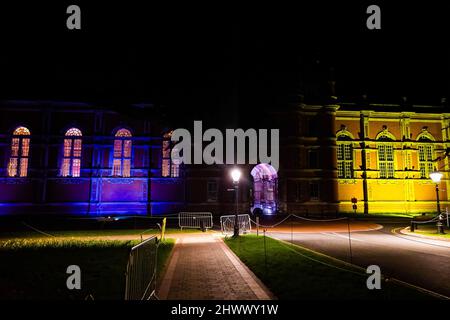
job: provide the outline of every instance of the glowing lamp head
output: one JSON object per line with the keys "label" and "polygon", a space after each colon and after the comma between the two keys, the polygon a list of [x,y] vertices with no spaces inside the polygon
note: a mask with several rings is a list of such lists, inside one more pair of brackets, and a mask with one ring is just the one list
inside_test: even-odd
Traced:
{"label": "glowing lamp head", "polygon": [[429,175],[431,179],[434,183],[438,183],[440,182],[443,175],[441,172],[437,171],[433,172],[432,171]]}
{"label": "glowing lamp head", "polygon": [[231,171],[231,176],[234,183],[238,183],[240,179],[241,175],[241,171],[238,169],[236,168]]}

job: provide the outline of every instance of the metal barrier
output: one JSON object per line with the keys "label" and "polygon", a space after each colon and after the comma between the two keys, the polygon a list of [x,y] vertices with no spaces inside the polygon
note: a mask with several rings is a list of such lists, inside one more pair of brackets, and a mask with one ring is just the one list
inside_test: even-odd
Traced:
{"label": "metal barrier", "polygon": [[[221,227],[222,233],[226,234],[229,233],[233,233],[234,231],[235,219],[235,215],[225,215],[227,216],[222,216],[220,217]],[[241,233],[245,233],[251,231],[251,223],[250,216],[247,214],[240,214],[242,215],[238,215],[238,220],[239,232]]]}
{"label": "metal barrier", "polygon": [[179,226],[181,229],[186,228],[192,228],[209,229],[213,227],[213,220],[211,212],[181,212],[178,214],[179,222]]}
{"label": "metal barrier", "polygon": [[145,240],[131,249],[127,266],[126,275],[125,300],[148,300],[152,298],[156,298],[155,292],[156,290],[156,278],[157,258],[158,240],[156,236],[153,236]]}

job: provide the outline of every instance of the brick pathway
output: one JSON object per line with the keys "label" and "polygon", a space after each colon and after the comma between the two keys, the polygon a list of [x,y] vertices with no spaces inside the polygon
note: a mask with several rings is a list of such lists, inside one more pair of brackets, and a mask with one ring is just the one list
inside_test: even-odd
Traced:
{"label": "brick pathway", "polygon": [[273,295],[221,240],[217,233],[203,233],[201,234],[187,234],[179,236],[165,274],[161,282],[158,292],[159,299],[180,300],[243,300],[272,299]]}

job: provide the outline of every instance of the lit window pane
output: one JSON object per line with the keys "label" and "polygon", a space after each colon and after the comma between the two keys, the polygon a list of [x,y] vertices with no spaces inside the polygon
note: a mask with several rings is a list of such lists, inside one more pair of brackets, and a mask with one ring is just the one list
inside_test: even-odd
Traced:
{"label": "lit window pane", "polygon": [[30,139],[26,138],[23,138],[22,141],[21,153],[22,157],[28,157],[29,153],[29,149]]}
{"label": "lit window pane", "polygon": [[114,143],[114,158],[120,158],[122,155],[122,140],[115,140]]}
{"label": "lit window pane", "polygon": [[122,129],[118,130],[115,136],[118,137],[130,137],[132,136],[130,131],[126,129]]}
{"label": "lit window pane", "polygon": [[168,141],[163,141],[163,158],[169,158],[170,156],[170,142]]}
{"label": "lit window pane", "polygon": [[25,177],[27,176],[28,164],[28,158],[21,158],[20,163],[20,177]]}
{"label": "lit window pane", "polygon": [[19,149],[20,139],[18,138],[14,138],[12,139],[11,150],[11,156],[16,157],[19,155]]}
{"label": "lit window pane", "polygon": [[338,176],[339,178],[343,178],[344,176],[344,169],[343,162],[338,162]]}
{"label": "lit window pane", "polygon": [[123,161],[123,177],[130,177],[131,165],[131,161],[130,159],[126,159],[124,160]]}
{"label": "lit window pane", "polygon": [[172,150],[176,151],[176,146],[173,145],[171,140],[172,132],[167,132],[169,133],[164,134],[162,144],[162,164],[161,173],[163,177],[179,177],[180,162],[176,163],[176,161],[172,161],[171,156]]}
{"label": "lit window pane", "polygon": [[174,163],[172,163],[171,172],[171,177],[179,177],[179,165]]}
{"label": "lit window pane", "polygon": [[113,176],[121,176],[121,160],[119,159],[114,159],[113,162]]}
{"label": "lit window pane", "polygon": [[[80,176],[81,165],[82,147],[82,140],[79,138],[75,139],[71,138],[64,139],[63,161],[61,171],[61,175],[65,177],[69,176],[76,177]],[[81,131],[77,128],[71,128],[67,130],[65,136],[70,137],[81,137],[82,135]]]}
{"label": "lit window pane", "polygon": [[30,139],[23,136],[30,136],[30,131],[24,127],[19,127],[14,130],[12,139],[11,144],[11,151],[10,158],[8,164],[8,176],[13,177],[19,176],[22,177],[26,177],[28,169],[28,159],[29,153]]}
{"label": "lit window pane", "polygon": [[13,135],[30,135],[30,132],[27,128],[23,127],[18,127],[13,133]]}
{"label": "lit window pane", "polygon": [[424,161],[425,160],[425,156],[424,147],[423,145],[419,145],[419,159],[420,161]]}
{"label": "lit window pane", "polygon": [[81,157],[82,144],[82,140],[80,139],[75,139],[73,142],[73,156],[76,157]]}
{"label": "lit window pane", "polygon": [[129,158],[131,157],[131,153],[132,141],[130,140],[125,140],[124,143],[124,147],[123,145],[124,150],[123,155],[125,158]]}
{"label": "lit window pane", "polygon": [[343,145],[338,145],[337,152],[337,156],[338,160],[343,160],[343,155],[342,148],[343,150]]}
{"label": "lit window pane", "polygon": [[71,129],[67,130],[65,135],[68,136],[82,136],[82,134],[80,130],[76,128],[69,128]]}
{"label": "lit window pane", "polygon": [[78,177],[80,176],[81,160],[79,159],[73,159],[72,166],[72,176],[74,177]]}
{"label": "lit window pane", "polygon": [[427,145],[423,144],[424,145],[419,145],[418,149],[419,155],[419,159],[420,177],[423,178],[427,178],[429,177],[429,173],[433,171],[434,164],[433,161],[433,146],[428,144]]}
{"label": "lit window pane", "polygon": [[67,158],[63,159],[62,169],[61,171],[61,175],[64,177],[70,176],[70,158]]}
{"label": "lit window pane", "polygon": [[169,173],[170,168],[170,164],[169,159],[163,159],[162,162],[162,176],[164,177],[168,177],[170,172]]}
{"label": "lit window pane", "polygon": [[116,176],[130,177],[131,167],[132,143],[132,141],[123,139],[124,138],[128,138],[133,136],[130,131],[126,129],[119,129],[115,135],[121,139],[114,139],[113,156],[113,175]]}
{"label": "lit window pane", "polygon": [[348,160],[345,164],[345,177],[347,178],[351,178],[352,172],[352,162],[348,162]]}
{"label": "lit window pane", "polygon": [[17,167],[18,159],[16,158],[11,158],[8,165],[8,175],[9,177],[13,177],[17,175]]}
{"label": "lit window pane", "polygon": [[72,144],[72,140],[70,139],[65,139],[64,142],[64,157],[70,157],[71,155]]}

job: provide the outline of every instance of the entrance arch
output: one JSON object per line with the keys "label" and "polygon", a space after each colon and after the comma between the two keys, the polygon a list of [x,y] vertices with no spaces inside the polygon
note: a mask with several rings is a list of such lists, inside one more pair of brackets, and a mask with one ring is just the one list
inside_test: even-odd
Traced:
{"label": "entrance arch", "polygon": [[270,165],[265,163],[262,163],[257,165],[252,169],[251,174],[253,178],[253,204],[251,208],[251,212],[255,214],[255,209],[260,209],[264,215],[269,215],[273,214],[277,211],[278,183],[278,178],[276,170]]}

